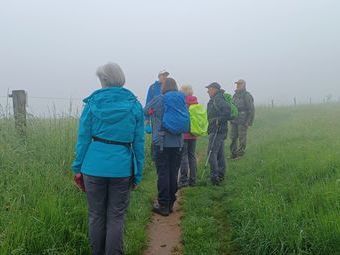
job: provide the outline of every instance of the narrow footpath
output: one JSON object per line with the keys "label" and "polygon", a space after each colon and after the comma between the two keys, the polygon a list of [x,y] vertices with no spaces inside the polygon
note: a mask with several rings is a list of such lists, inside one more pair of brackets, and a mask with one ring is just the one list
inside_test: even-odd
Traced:
{"label": "narrow footpath", "polygon": [[179,191],[177,201],[174,206],[174,212],[167,217],[163,217],[157,214],[153,214],[151,222],[148,227],[149,245],[147,249],[144,253],[144,255],[181,255],[182,253],[181,233],[180,224],[182,213],[180,206],[181,193]]}

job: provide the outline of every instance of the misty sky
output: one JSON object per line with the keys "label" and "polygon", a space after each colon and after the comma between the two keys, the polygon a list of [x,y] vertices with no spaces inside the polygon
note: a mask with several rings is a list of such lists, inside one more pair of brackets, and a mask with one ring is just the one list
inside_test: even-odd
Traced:
{"label": "misty sky", "polygon": [[[109,61],[120,63],[126,75],[128,88],[135,92],[143,103],[148,85],[157,78],[157,73],[162,69],[167,69],[179,84],[191,84],[200,100],[205,103],[208,99],[204,86],[213,81],[221,83],[226,90],[233,91],[233,81],[240,78],[245,79],[258,104],[267,104],[273,97],[276,102],[286,104],[292,102],[294,95],[301,102],[307,102],[311,96],[313,101],[322,101],[326,95],[333,94],[334,101],[340,99],[340,0],[213,0],[209,1],[197,0],[174,0],[170,1],[154,0],[133,1],[75,0],[14,0],[8,1],[0,0],[0,102],[4,103],[7,89],[26,89],[30,97],[50,97],[77,98],[83,98],[100,86],[95,74],[97,67]],[[67,104],[67,100],[29,98],[29,107],[32,112],[40,112],[53,102],[61,109]]]}

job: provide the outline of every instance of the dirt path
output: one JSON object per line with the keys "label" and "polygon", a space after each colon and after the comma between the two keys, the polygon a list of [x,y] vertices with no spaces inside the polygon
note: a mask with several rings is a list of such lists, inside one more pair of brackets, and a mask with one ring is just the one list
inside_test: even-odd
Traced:
{"label": "dirt path", "polygon": [[179,191],[177,201],[174,206],[174,211],[171,215],[167,217],[163,217],[154,213],[152,220],[148,227],[149,245],[148,249],[145,251],[144,255],[178,255],[182,254],[181,250],[182,248],[181,239],[181,235],[180,222],[182,214],[179,204],[180,199],[181,195]]}

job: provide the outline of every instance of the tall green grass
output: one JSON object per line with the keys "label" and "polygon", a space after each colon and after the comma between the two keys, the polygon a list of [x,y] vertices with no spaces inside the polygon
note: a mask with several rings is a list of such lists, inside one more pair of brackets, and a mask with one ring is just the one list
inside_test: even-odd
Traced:
{"label": "tall green grass", "polygon": [[[255,126],[250,129],[249,146],[246,156],[238,161],[230,162],[226,181],[222,187],[203,186],[185,190],[184,208],[185,216],[182,223],[185,246],[185,254],[334,254],[340,254],[340,105],[289,107],[271,109],[265,108],[258,109],[256,119]],[[206,141],[202,138],[201,147],[205,147]]]}
{"label": "tall green grass", "polygon": [[[206,180],[201,180],[198,187],[183,190],[183,199],[184,217],[182,221],[184,254],[340,254],[340,114],[340,105],[325,105],[323,106],[264,108],[258,109],[255,126],[250,129],[249,146],[246,156],[241,161],[230,162],[226,181],[222,187],[211,187]],[[16,135],[13,120],[0,120],[0,254],[90,254],[87,233],[87,213],[85,196],[74,187],[71,173],[69,169],[74,155],[74,146],[76,138],[77,119],[72,117],[47,119],[29,119],[26,141]],[[127,219],[125,245],[127,254],[141,254],[147,243],[145,228],[149,221],[151,212],[151,202],[155,195],[155,177],[151,161],[147,160],[145,178],[139,190],[133,193]],[[201,177],[206,151],[206,139],[201,139],[198,145],[198,153]],[[148,158],[149,150],[147,145],[146,152]]]}
{"label": "tall green grass", "polygon": [[[0,254],[90,254],[87,233],[87,209],[85,195],[75,188],[70,170],[70,166],[74,156],[74,147],[76,139],[77,119],[69,117],[68,118],[38,119],[30,119],[28,123],[26,140],[18,137],[14,129],[14,124],[12,120],[0,120]],[[132,193],[130,206],[127,218],[125,241],[127,254],[140,254],[147,243],[145,229],[151,214],[151,202],[155,195],[154,173],[151,169],[151,163],[147,161],[144,180],[138,191]]]}

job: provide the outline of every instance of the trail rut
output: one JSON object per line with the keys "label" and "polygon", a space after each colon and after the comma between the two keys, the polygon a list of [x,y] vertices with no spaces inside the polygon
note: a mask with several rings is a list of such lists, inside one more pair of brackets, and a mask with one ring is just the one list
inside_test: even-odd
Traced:
{"label": "trail rut", "polygon": [[180,206],[180,201],[181,195],[179,191],[178,198],[174,206],[174,212],[167,217],[165,217],[155,214],[152,216],[152,220],[148,227],[149,245],[147,249],[144,253],[144,255],[182,255],[181,231],[180,226],[180,221],[182,216],[182,212]]}

